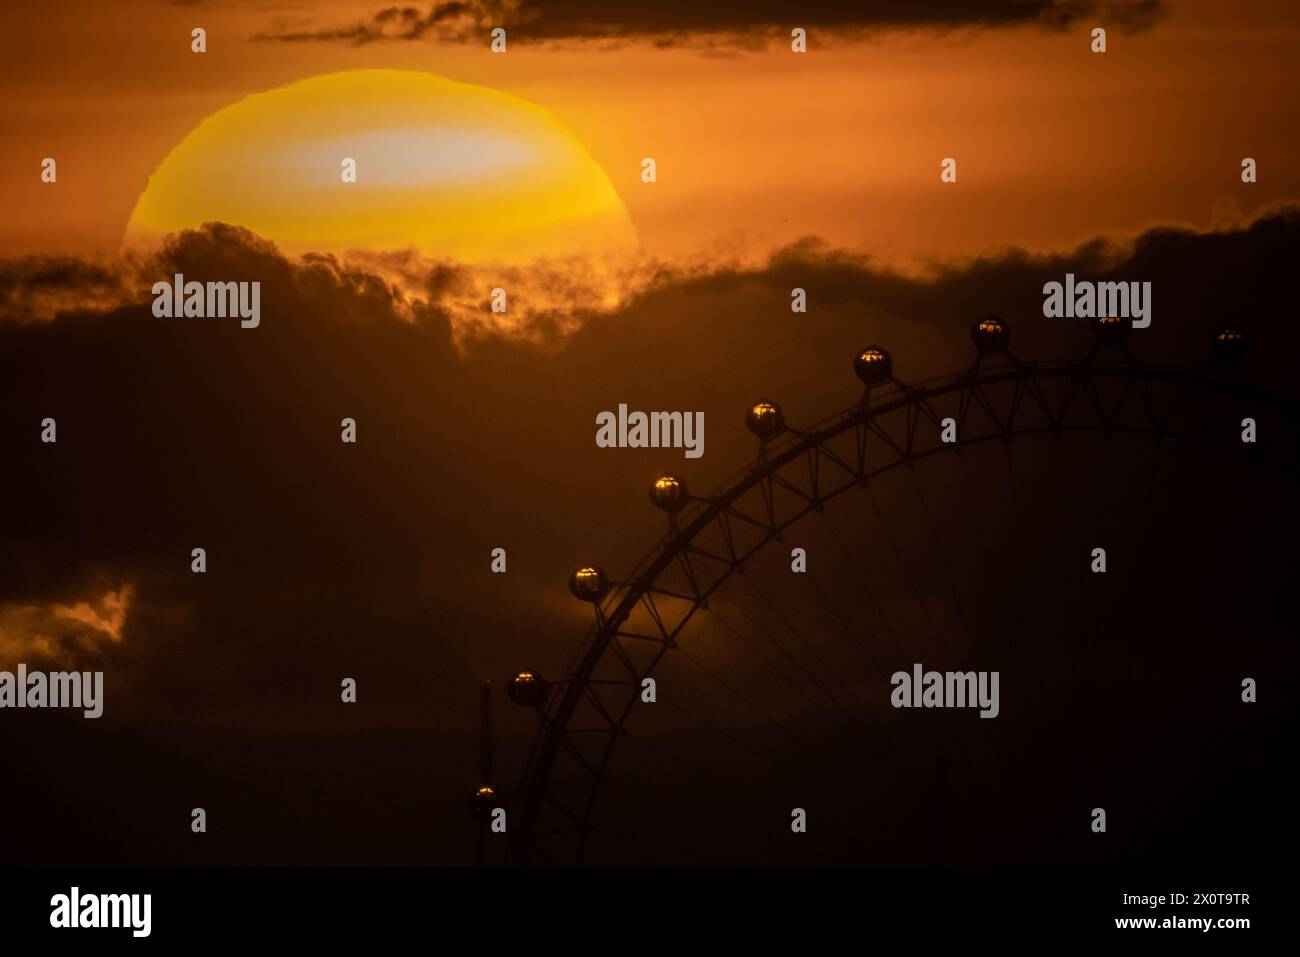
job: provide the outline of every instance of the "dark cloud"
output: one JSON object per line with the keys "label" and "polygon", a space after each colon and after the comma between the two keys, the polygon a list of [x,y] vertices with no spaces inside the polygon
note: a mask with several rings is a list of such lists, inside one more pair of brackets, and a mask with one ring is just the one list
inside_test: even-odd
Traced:
{"label": "dark cloud", "polygon": [[386,7],[364,21],[337,26],[266,31],[254,39],[287,42],[347,42],[359,45],[373,42],[430,39],[446,42],[482,41],[490,28],[505,27],[515,41],[610,40],[649,38],[662,45],[722,42],[753,43],[788,35],[793,26],[826,30],[842,36],[891,29],[957,29],[970,27],[992,29],[1029,25],[1064,31],[1085,20],[1123,31],[1147,30],[1164,12],[1161,0],[981,0],[933,3],[852,3],[841,0],[815,0],[797,4],[776,0],[721,0],[709,3],[649,0],[613,4],[581,0],[457,0],[426,6]]}
{"label": "dark cloud", "polygon": [[11,320],[29,320],[50,316],[75,304],[116,303],[125,292],[122,271],[115,266],[89,263],[75,257],[52,257],[31,256],[0,261],[0,314]]}
{"label": "dark cloud", "polygon": [[[1012,251],[909,278],[809,239],[756,268],[665,269],[618,310],[584,312],[548,342],[487,334],[458,349],[441,266],[414,301],[377,276],[321,256],[291,263],[248,231],[215,225],[179,236],[155,265],[159,276],[263,282],[261,327],[247,331],[231,320],[153,318],[144,276],[107,311],[83,305],[37,323],[22,302],[33,289],[91,303],[116,279],[87,263],[26,260],[0,264],[9,316],[0,320],[0,554],[5,557],[0,622],[36,620],[12,610],[88,604],[106,619],[102,596],[132,589],[120,639],[82,647],[80,662],[106,668],[110,695],[99,723],[51,724],[25,715],[21,749],[31,788],[6,794],[8,820],[30,820],[13,859],[191,860],[193,854],[164,825],[161,792],[184,804],[198,788],[243,828],[213,853],[223,860],[462,860],[463,786],[473,777],[476,685],[522,665],[560,674],[589,620],[563,587],[571,567],[594,558],[621,575],[664,530],[644,491],[659,469],[678,471],[703,492],[754,456],[740,412],[760,394],[782,399],[792,425],[805,426],[857,400],[850,358],[867,341],[889,346],[900,377],[916,381],[970,364],[970,322],[990,310],[1011,319],[1016,351],[1028,357],[1084,354],[1090,342],[1084,325],[1041,318],[1042,284],[1066,273],[1154,282],[1154,325],[1134,345],[1142,357],[1188,366],[1203,360],[1209,335],[1229,318],[1249,326],[1258,347],[1248,364],[1252,380],[1295,393],[1291,285],[1300,213],[1285,209],[1232,232],[1150,231],[1123,248],[1098,242],[1052,257]],[[1286,586],[1264,551],[1237,551],[1259,531],[1257,510],[1284,524],[1285,501],[1267,484],[1240,495],[1223,469],[1175,459],[1161,509],[1148,510],[1121,470],[1103,508],[1084,471],[1069,479],[1067,522],[1108,531],[1118,561],[1139,553],[1148,612],[1124,607],[1088,647],[1147,677],[1205,661],[1200,627],[1231,626],[1242,657]],[[989,556],[954,546],[953,562],[992,562],[977,579],[1018,600],[1015,661],[1061,670],[1060,598],[1039,579],[1058,530],[1049,466],[1030,457],[1018,460],[1023,509],[1042,506],[1053,520],[1011,535],[1004,504],[1005,464],[967,462],[986,474],[975,495],[995,497]],[[921,606],[904,599],[932,554],[924,511],[880,485],[905,553],[895,557],[851,508],[835,520],[871,575],[892,582],[889,610],[904,622],[957,621],[952,601],[936,591]],[[623,401],[635,408],[703,410],[706,420],[706,457],[690,463],[678,451],[596,449],[594,415]],[[125,767],[94,827],[60,845],[47,825],[72,789],[65,754],[110,775]],[[1212,583],[1203,568],[1177,565],[1177,554],[1217,548],[1236,556],[1237,577]],[[672,766],[631,761],[638,791],[672,801]],[[1016,734],[1048,736],[1055,685],[1043,685],[1032,716],[1006,720]],[[1150,527],[1174,508],[1224,507],[1232,522]],[[997,766],[1020,781],[1070,770],[1069,754],[1049,748],[1036,766]],[[953,478],[927,472],[929,503],[941,514],[960,514]],[[834,623],[816,594],[779,596],[810,616],[809,635],[828,634]],[[499,715],[500,732],[512,747],[531,729],[526,714]],[[822,581],[838,608],[856,600],[841,568]],[[429,843],[398,841],[390,813],[432,835]],[[351,711],[337,700],[341,677],[358,678],[361,703]],[[489,575],[489,551],[508,549],[509,574]],[[1267,667],[1268,656],[1223,663],[1233,683],[1243,667]],[[722,614],[751,602],[740,585],[717,605]],[[791,287],[808,289],[809,313],[790,313]],[[358,445],[339,442],[342,417],[357,419]],[[207,548],[209,572],[191,574],[190,549]],[[57,418],[58,444],[41,444],[39,422]],[[319,792],[328,817],[295,816]],[[157,762],[184,776],[153,790]],[[899,761],[915,761],[927,739],[896,747]],[[997,852],[1011,860],[1035,852],[1014,842]],[[679,746],[693,757],[710,743],[696,735]],[[708,682],[683,663],[682,681]],[[659,854],[692,853],[668,840]],[[125,827],[136,843],[111,843]]]}

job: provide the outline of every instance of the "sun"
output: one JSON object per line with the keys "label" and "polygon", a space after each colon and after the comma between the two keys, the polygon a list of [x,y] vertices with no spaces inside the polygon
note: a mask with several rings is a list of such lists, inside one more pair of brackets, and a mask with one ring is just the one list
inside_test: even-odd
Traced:
{"label": "sun", "polygon": [[[415,249],[425,255],[468,262],[514,261],[587,252],[597,254],[636,248],[637,236],[624,206],[606,174],[581,145],[542,108],[511,95],[417,71],[361,70],[318,76],[247,97],[207,117],[163,160],[138,200],[125,233],[127,246],[155,243],[166,234],[214,220],[244,226],[293,253]],[[355,165],[355,182],[347,182],[349,161]]]}

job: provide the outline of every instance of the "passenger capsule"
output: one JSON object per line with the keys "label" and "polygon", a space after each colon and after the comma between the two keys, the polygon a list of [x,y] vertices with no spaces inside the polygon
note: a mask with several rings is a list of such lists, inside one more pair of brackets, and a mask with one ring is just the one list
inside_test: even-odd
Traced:
{"label": "passenger capsule", "polygon": [[679,510],[688,500],[688,494],[684,481],[677,477],[670,474],[666,474],[657,478],[652,484],[649,491],[650,501],[657,507],[671,514]]}
{"label": "passenger capsule", "polygon": [[1212,347],[1214,356],[1218,361],[1234,365],[1239,364],[1243,361],[1248,350],[1249,340],[1245,331],[1235,327],[1226,327],[1217,333],[1213,342]]}
{"label": "passenger capsule", "polygon": [[1010,332],[1006,321],[995,315],[988,315],[978,321],[972,331],[972,340],[978,352],[983,355],[999,352],[1007,348],[1009,343]]}
{"label": "passenger capsule", "polygon": [[887,351],[880,347],[873,345],[860,350],[854,361],[854,370],[858,377],[869,387],[889,379],[892,374],[892,360],[890,355]]}
{"label": "passenger capsule", "polygon": [[513,676],[507,688],[507,695],[513,703],[523,706],[535,707],[541,704],[547,690],[547,684],[541,676],[528,671],[522,671]]}
{"label": "passenger capsule", "polygon": [[595,566],[585,566],[575,571],[570,577],[569,586],[573,595],[581,600],[596,603],[602,599],[608,590],[608,581],[603,571]]}
{"label": "passenger capsule", "polygon": [[482,819],[488,817],[499,804],[495,790],[489,786],[482,786],[475,790],[469,801],[469,811],[476,818]]}
{"label": "passenger capsule", "polygon": [[1097,343],[1104,346],[1121,346],[1126,339],[1131,327],[1129,320],[1111,316],[1095,318],[1092,323],[1095,338]]}
{"label": "passenger capsule", "polygon": [[746,427],[761,440],[767,440],[782,431],[785,427],[783,412],[778,404],[762,399],[751,407],[746,416]]}

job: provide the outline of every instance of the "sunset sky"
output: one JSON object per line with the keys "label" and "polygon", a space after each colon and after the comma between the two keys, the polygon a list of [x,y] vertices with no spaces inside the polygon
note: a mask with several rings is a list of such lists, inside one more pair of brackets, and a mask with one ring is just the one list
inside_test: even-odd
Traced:
{"label": "sunset sky", "polygon": [[[805,429],[862,399],[851,361],[868,342],[890,349],[896,377],[910,383],[971,368],[973,322],[991,312],[1009,321],[1016,355],[1027,360],[1087,357],[1097,344],[1088,323],[1044,318],[1042,286],[1067,274],[1153,285],[1152,324],[1129,339],[1129,359],[1203,372],[1213,336],[1230,322],[1250,331],[1249,385],[1295,396],[1294,284],[1300,236],[1300,10],[1291,2],[1020,0],[842,3],[826,0],[476,0],[401,8],[334,0],[71,0],[0,6],[0,663],[104,669],[108,677],[103,719],[7,712],[24,787],[0,789],[0,817],[20,823],[9,851],[19,863],[469,863],[475,848],[464,805],[478,768],[478,689],[524,668],[561,677],[593,618],[565,586],[580,563],[627,574],[666,532],[646,488],[667,469],[701,495],[756,461],[743,413],[762,397],[780,403],[791,429]],[[821,516],[844,534],[903,636],[898,663],[876,642],[850,662],[865,701],[892,667],[991,660],[1025,696],[971,732],[898,721],[886,746],[914,773],[883,780],[829,729],[807,725],[819,745],[787,754],[861,790],[837,805],[859,845],[830,830],[794,848],[762,821],[802,798],[749,713],[732,728],[750,750],[671,725],[660,743],[705,764],[761,755],[743,775],[704,795],[734,832],[678,827],[671,801],[694,802],[699,780],[672,763],[628,762],[628,806],[662,814],[658,839],[629,838],[611,854],[663,863],[927,861],[1096,861],[1059,810],[1083,803],[1078,756],[1146,828],[1115,835],[1112,861],[1148,853],[1267,852],[1269,822],[1252,801],[1295,802],[1274,780],[1286,694],[1264,695],[1256,712],[1188,702],[1224,675],[1292,672],[1286,553],[1300,520],[1288,477],[1142,437],[1135,443],[1015,444],[922,465]],[[829,647],[846,617],[860,626],[864,592],[816,525],[808,575],[793,583],[782,553],[718,593],[713,610],[773,620],[753,587]],[[153,314],[148,290],[174,276],[260,284],[260,325]],[[600,448],[596,416],[618,407],[699,412],[707,451],[688,461],[677,448]],[[719,627],[699,624],[682,642],[717,674],[746,680],[753,659]],[[535,713],[499,704],[500,776],[518,771],[537,727]],[[1115,572],[1089,592],[1061,568],[1106,533]],[[1229,801],[1215,845],[1183,839],[1201,792]],[[931,840],[935,762],[953,770],[948,833]],[[202,799],[222,829],[220,841],[191,842],[185,814]],[[705,678],[680,655],[665,674],[665,698]],[[969,646],[955,639],[962,598],[981,608]],[[1129,747],[1141,722],[1165,728],[1148,751]],[[340,183],[339,158],[361,157],[358,183]],[[890,813],[860,814],[860,793],[893,805]],[[339,702],[341,676],[357,678],[357,706]],[[508,316],[487,308],[496,286],[510,291]],[[489,52],[493,26],[507,29],[508,53]],[[807,29],[808,53],[790,52],[792,28]],[[489,570],[496,547],[509,551],[508,574]],[[358,442],[340,443],[342,417],[355,419]],[[191,53],[192,28],[207,30],[207,53]],[[42,158],[57,159],[57,183],[41,182]],[[1096,26],[1108,30],[1106,54],[1089,51]],[[940,182],[943,158],[957,159],[957,182]],[[807,290],[807,313],[791,312],[792,288]],[[1218,761],[1207,785],[1200,734]],[[1242,183],[1242,158],[1257,160],[1258,182]],[[41,441],[44,418],[58,419],[58,442]],[[207,548],[208,570],[191,572],[194,547]]]}
{"label": "sunset sky", "polygon": [[[7,213],[0,227],[0,253],[112,254],[151,173],[202,119],[246,96],[311,76],[361,68],[416,69],[512,94],[543,107],[591,153],[626,206],[645,249],[652,256],[757,255],[809,234],[905,266],[1012,246],[1063,249],[1099,233],[1129,233],[1161,221],[1201,227],[1235,221],[1280,197],[1300,193],[1300,161],[1291,148],[1300,120],[1294,89],[1295,13],[1288,3],[1229,5],[1207,1],[1106,6],[1058,24],[1030,16],[1037,4],[975,3],[940,23],[912,23],[905,4],[864,5],[879,12],[863,24],[821,2],[781,16],[777,4],[724,6],[715,18],[665,34],[647,14],[644,34],[623,24],[585,29],[530,19],[530,8],[483,16],[508,28],[508,54],[490,54],[485,30],[463,25],[393,40],[404,31],[391,25],[363,44],[347,29],[370,23],[381,7],[358,3],[126,3],[5,4],[0,24],[10,45],[0,69],[8,96],[0,107],[0,200]],[[809,53],[797,57],[788,48],[787,22],[809,30]],[[60,163],[57,189],[40,183],[39,162],[49,154]],[[1110,28],[1107,54],[1089,52],[1089,31],[1097,24]],[[1259,161],[1259,183],[1243,187],[1238,164],[1248,154]],[[947,155],[959,160],[957,184],[939,183],[939,161]],[[650,155],[659,166],[655,185],[640,182],[641,160]],[[208,53],[190,52],[190,29],[208,30]],[[980,20],[1027,10],[995,28]],[[671,21],[674,5],[642,4]],[[582,4],[558,5],[575,19]]]}

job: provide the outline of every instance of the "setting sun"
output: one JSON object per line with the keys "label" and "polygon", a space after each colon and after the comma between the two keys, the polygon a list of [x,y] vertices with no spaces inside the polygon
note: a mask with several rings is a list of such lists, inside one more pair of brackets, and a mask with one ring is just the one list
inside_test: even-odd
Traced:
{"label": "setting sun", "polygon": [[[557,124],[546,110],[507,94],[414,71],[365,69],[317,77],[244,98],[204,119],[159,165],[133,211],[126,239],[133,246],[209,221],[238,223],[294,252],[415,249],[426,255],[472,261],[527,258],[577,252],[599,253],[636,246],[636,235],[622,202],[604,173],[572,135]],[[355,183],[350,181],[350,160],[355,164]]]}

